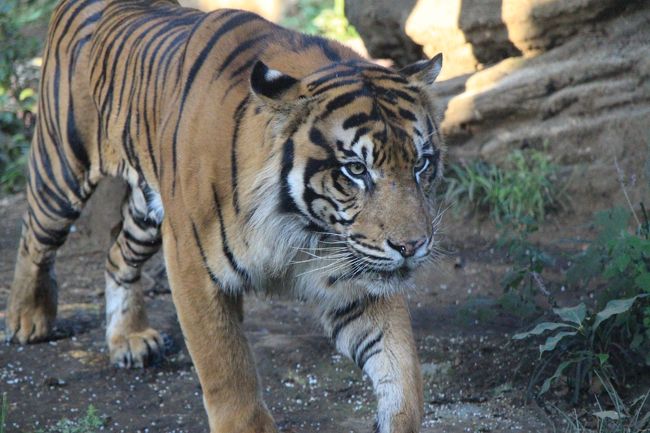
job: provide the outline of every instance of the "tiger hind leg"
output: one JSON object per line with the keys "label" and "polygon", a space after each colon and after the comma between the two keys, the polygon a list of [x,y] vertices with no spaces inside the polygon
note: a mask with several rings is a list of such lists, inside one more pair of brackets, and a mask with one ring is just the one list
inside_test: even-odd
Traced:
{"label": "tiger hind leg", "polygon": [[118,236],[109,251],[106,263],[106,337],[112,363],[122,368],[142,367],[153,364],[161,359],[164,351],[163,341],[159,333],[150,327],[145,309],[144,295],[140,279],[142,265],[159,250],[161,243],[159,221],[155,216],[150,216],[145,193],[141,187],[131,187],[122,205],[122,221]]}
{"label": "tiger hind leg", "polygon": [[[26,193],[28,206],[22,221],[22,232],[12,285],[6,311],[6,337],[8,341],[23,344],[41,341],[47,338],[53,326],[57,312],[57,286],[54,270],[54,262],[57,250],[65,242],[71,226],[78,217],[84,204],[94,189],[94,184],[88,181],[84,173],[73,173],[71,168],[67,163],[55,165],[44,146],[37,145],[44,140],[41,129],[37,127],[29,161],[29,180]],[[63,167],[64,174],[60,177],[55,174],[55,168]]]}

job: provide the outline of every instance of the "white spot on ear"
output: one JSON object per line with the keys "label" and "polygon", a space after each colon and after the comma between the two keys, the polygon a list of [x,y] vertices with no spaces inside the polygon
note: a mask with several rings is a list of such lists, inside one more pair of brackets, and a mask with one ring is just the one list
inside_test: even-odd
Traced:
{"label": "white spot on ear", "polygon": [[277,70],[272,69],[268,69],[265,74],[265,80],[270,82],[278,79],[283,76],[283,73]]}

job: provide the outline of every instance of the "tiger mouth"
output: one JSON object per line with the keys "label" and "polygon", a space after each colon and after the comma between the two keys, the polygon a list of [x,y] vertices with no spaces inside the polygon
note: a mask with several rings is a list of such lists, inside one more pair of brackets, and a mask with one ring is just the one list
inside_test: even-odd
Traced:
{"label": "tiger mouth", "polygon": [[388,281],[389,280],[405,280],[409,278],[412,274],[412,269],[406,266],[402,266],[393,270],[369,270],[368,273],[369,275],[379,277],[379,279]]}

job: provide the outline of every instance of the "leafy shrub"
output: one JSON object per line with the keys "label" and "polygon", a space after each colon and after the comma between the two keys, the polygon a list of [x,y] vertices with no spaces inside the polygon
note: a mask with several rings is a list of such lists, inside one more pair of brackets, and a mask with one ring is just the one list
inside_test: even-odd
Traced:
{"label": "leafy shrub", "polygon": [[568,308],[556,308],[552,310],[560,320],[552,322],[542,322],[529,331],[514,335],[512,339],[519,340],[538,336],[549,332],[553,332],[539,347],[540,357],[544,358],[533,377],[533,382],[542,375],[547,365],[555,360],[561,360],[553,374],[545,379],[540,389],[540,395],[546,393],[554,383],[565,377],[567,384],[573,388],[572,401],[577,403],[581,390],[593,383],[595,373],[606,378],[617,377],[615,365],[619,368],[630,364],[634,336],[626,332],[626,327],[622,324],[628,320],[636,301],[648,296],[644,294],[625,299],[610,300],[602,311],[589,314],[584,303]]}
{"label": "leafy shrub", "polygon": [[343,41],[358,38],[359,36],[354,27],[350,25],[344,13],[345,5],[345,0],[339,0],[327,1],[325,0],[298,0],[294,13],[288,15],[281,23],[285,26],[306,33],[320,35],[333,39]]}
{"label": "leafy shrub", "polygon": [[477,161],[451,165],[447,181],[446,201],[464,203],[476,210],[488,212],[494,221],[499,224],[504,223],[517,224],[525,218],[537,221],[543,220],[548,211],[560,205],[562,194],[557,181],[557,167],[551,163],[548,155],[538,151],[525,152],[518,150],[508,156],[503,168],[483,161]]}
{"label": "leafy shrub", "polygon": [[517,150],[509,155],[502,167],[479,160],[467,163],[452,164],[447,175],[447,187],[444,199],[451,203],[460,203],[471,209],[489,214],[492,219],[502,230],[498,246],[507,248],[509,257],[512,261],[512,266],[502,279],[501,284],[505,294],[499,299],[499,304],[506,310],[523,319],[539,315],[540,311],[533,297],[541,291],[544,295],[549,296],[539,277],[545,268],[554,264],[554,259],[547,253],[534,246],[529,240],[529,235],[538,230],[538,225],[552,209],[559,207],[563,195],[557,179],[557,167],[550,162],[549,156],[539,151],[523,151]]}
{"label": "leafy shrub", "polygon": [[556,410],[564,419],[566,426],[563,433],[584,433],[596,431],[599,433],[647,433],[650,428],[650,412],[646,407],[649,402],[650,391],[626,404],[611,384],[604,380],[604,387],[609,398],[613,405],[613,409],[607,410],[603,410],[602,406],[598,403],[599,410],[589,415],[595,419],[595,429],[588,429],[580,419],[575,411],[573,416],[570,416],[556,408]]}
{"label": "leafy shrub", "polygon": [[7,397],[6,393],[2,393],[2,398],[0,404],[0,433],[5,433],[8,409],[8,404]]}
{"label": "leafy shrub", "polygon": [[38,431],[37,433],[96,433],[105,426],[106,422],[98,415],[96,410],[93,405],[89,405],[85,416],[73,420],[65,419],[60,420],[53,426],[45,430]]}
{"label": "leafy shrub", "polygon": [[555,258],[529,241],[529,235],[539,229],[537,224],[531,217],[525,217],[520,219],[514,230],[505,230],[497,245],[507,247],[508,257],[512,262],[512,266],[502,277],[500,283],[504,293],[498,303],[507,311],[523,319],[538,317],[541,312],[534,298],[540,292],[554,303],[553,297],[545,286],[541,276],[544,270],[555,265]]}
{"label": "leafy shrub", "polygon": [[[615,297],[631,297],[643,294],[650,295],[650,224],[644,205],[641,203],[642,217],[635,215],[633,208],[629,211],[623,208],[617,208],[597,213],[595,219],[595,225],[599,231],[598,235],[585,252],[575,258],[575,263],[567,274],[570,284],[586,286],[591,280],[598,280],[604,287],[599,296],[600,305]],[[650,367],[650,302],[626,324],[633,336],[632,349],[643,356],[646,365]],[[629,230],[629,221],[633,216],[637,224],[636,231]]]}
{"label": "leafy shrub", "polygon": [[24,167],[32,129],[36,98],[35,84],[38,73],[38,65],[30,62],[41,50],[42,38],[26,35],[24,30],[42,23],[49,16],[55,0],[3,0],[0,4],[0,186],[5,190],[12,191],[24,181]]}

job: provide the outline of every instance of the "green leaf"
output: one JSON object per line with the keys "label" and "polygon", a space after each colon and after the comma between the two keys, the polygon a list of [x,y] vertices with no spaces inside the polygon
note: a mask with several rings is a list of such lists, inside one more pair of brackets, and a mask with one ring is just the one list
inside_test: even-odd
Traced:
{"label": "green leaf", "polygon": [[609,411],[604,411],[594,412],[593,415],[602,420],[607,419],[618,420],[625,417],[625,415],[618,412],[611,410],[607,410]]}
{"label": "green leaf", "polygon": [[601,366],[602,366],[607,362],[609,358],[609,354],[605,353],[600,353],[596,355],[599,361],[600,365]]}
{"label": "green leaf", "polygon": [[526,332],[520,333],[515,334],[512,338],[516,340],[527,338],[531,336],[539,335],[547,331],[558,329],[558,328],[569,327],[570,325],[564,323],[550,322],[541,322],[531,330]]}
{"label": "green leaf", "polygon": [[634,281],[636,285],[640,288],[644,290],[650,290],[650,273],[644,272],[636,277]]}
{"label": "green leaf", "polygon": [[599,239],[603,240],[612,239],[619,237],[620,233],[626,230],[631,214],[626,208],[616,207],[605,211],[597,212],[595,215],[595,223],[601,228],[601,232],[599,235]]}
{"label": "green leaf", "polygon": [[562,331],[552,336],[547,338],[544,344],[539,346],[540,355],[547,351],[551,351],[555,349],[558,344],[566,337],[574,336],[578,333],[575,331]]}
{"label": "green leaf", "polygon": [[573,307],[563,308],[554,308],[553,311],[563,320],[574,323],[580,326],[586,315],[586,307],[584,303],[580,303],[579,305]]}
{"label": "green leaf", "polygon": [[615,258],[613,263],[616,267],[619,272],[624,272],[625,270],[628,266],[631,260],[630,256],[628,255],[621,255]]}
{"label": "green leaf", "polygon": [[23,101],[35,95],[35,93],[34,89],[30,88],[25,88],[20,92],[18,100]]}
{"label": "green leaf", "polygon": [[613,316],[626,312],[631,308],[634,303],[638,298],[647,296],[649,295],[638,295],[631,298],[614,300],[609,301],[604,309],[597,314],[592,329],[594,331],[598,328],[601,323]]}
{"label": "green leaf", "polygon": [[570,361],[565,361],[559,364],[553,375],[545,380],[542,385],[540,390],[539,395],[541,395],[545,393],[549,390],[551,385],[553,381],[561,377],[563,373],[574,361],[568,360]]}

